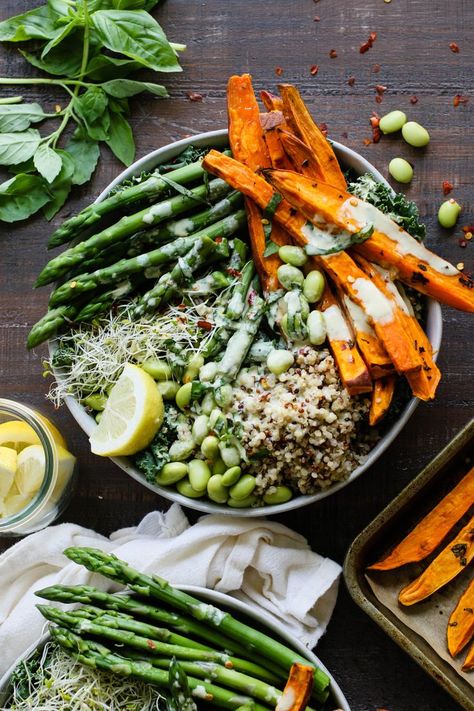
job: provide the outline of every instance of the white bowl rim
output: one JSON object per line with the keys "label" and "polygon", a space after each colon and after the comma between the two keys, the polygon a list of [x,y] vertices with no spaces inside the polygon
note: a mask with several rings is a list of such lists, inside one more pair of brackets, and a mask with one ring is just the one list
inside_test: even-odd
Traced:
{"label": "white bowl rim", "polygon": [[[418,398],[412,397],[403,410],[400,417],[370,451],[364,463],[354,469],[350,476],[314,494],[296,496],[286,503],[241,509],[235,509],[206,500],[190,499],[171,489],[149,483],[138,469],[132,465],[128,457],[111,457],[112,461],[130,476],[144,486],[162,497],[203,513],[216,513],[233,516],[255,517],[279,514],[315,503],[339,491],[355,480],[375,463],[396,438],[412,416],[419,403]],[[210,145],[215,141],[222,144],[229,134],[226,128],[192,135],[154,150],[141,158],[120,173],[100,194],[94,202],[100,202],[120,183],[158,164],[166,152],[176,155],[190,145]],[[333,140],[332,144],[336,152],[346,164],[351,166],[358,165],[359,174],[367,172],[372,174],[376,180],[392,189],[386,179],[373,165],[357,152]],[[428,297],[427,302],[427,318],[432,331],[430,335],[435,360],[439,352],[442,336],[442,313],[439,303]],[[75,398],[68,396],[65,400],[66,405],[74,418],[84,432],[90,436],[96,425],[95,421]],[[54,351],[56,338],[49,342],[50,356]]]}
{"label": "white bowl rim", "polygon": [[[221,604],[244,615],[255,619],[263,626],[268,628],[276,635],[281,638],[298,653],[305,657],[312,663],[323,670],[330,679],[330,691],[335,703],[339,706],[338,711],[352,711],[340,687],[330,672],[317,656],[299,640],[294,638],[271,614],[263,610],[255,608],[240,599],[219,591],[189,584],[179,584],[175,586],[186,592],[206,599],[217,605]],[[49,634],[45,633],[20,656],[10,667],[0,679],[0,703],[2,703],[1,694],[5,692],[10,681],[11,674],[17,665],[22,659],[26,659],[33,653],[36,648],[46,642],[49,638]]]}

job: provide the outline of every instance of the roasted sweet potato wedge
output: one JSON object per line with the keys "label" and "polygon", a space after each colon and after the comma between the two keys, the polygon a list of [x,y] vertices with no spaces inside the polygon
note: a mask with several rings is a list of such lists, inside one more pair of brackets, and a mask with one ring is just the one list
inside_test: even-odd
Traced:
{"label": "roasted sweet potato wedge", "polygon": [[313,686],[314,668],[300,663],[296,663],[291,666],[289,677],[284,689],[283,693],[276,707],[275,711],[305,711],[310,698]]}
{"label": "roasted sweet potato wedge", "polygon": [[397,378],[394,374],[375,380],[374,385],[369,413],[369,422],[370,426],[374,426],[377,424],[384,418],[388,411],[392,401],[396,385]]}
{"label": "roasted sweet potato wedge", "polygon": [[448,649],[452,657],[456,657],[467,644],[474,635],[474,578],[464,592],[458,602],[449,619],[447,630],[447,639]]}

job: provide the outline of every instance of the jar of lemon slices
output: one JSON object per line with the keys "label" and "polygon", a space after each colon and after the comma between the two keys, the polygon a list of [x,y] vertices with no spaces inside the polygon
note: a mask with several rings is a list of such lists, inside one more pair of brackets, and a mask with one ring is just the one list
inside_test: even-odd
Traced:
{"label": "jar of lemon slices", "polygon": [[17,402],[0,398],[0,536],[17,536],[29,534],[50,524],[61,514],[70,499],[76,467],[76,458],[68,451],[66,442],[55,425],[40,413]]}

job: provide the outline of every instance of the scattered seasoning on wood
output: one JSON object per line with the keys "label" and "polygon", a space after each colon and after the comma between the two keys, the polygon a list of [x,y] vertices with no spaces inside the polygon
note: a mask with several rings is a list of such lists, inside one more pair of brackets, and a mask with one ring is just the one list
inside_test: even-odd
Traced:
{"label": "scattered seasoning on wood", "polygon": [[372,114],[369,120],[371,125],[372,131],[372,139],[373,143],[378,143],[381,138],[381,132],[379,126],[380,120],[380,116],[376,112],[372,112]]}
{"label": "scattered seasoning on wood", "polygon": [[460,238],[458,242],[459,246],[462,248],[466,248],[467,246],[467,241],[465,239],[461,238]]}
{"label": "scattered seasoning on wood", "polygon": [[[474,233],[474,224],[469,224],[471,225],[466,225],[462,227],[462,231],[465,233],[473,233]],[[469,240],[471,237],[468,238]],[[467,236],[467,234],[466,234],[466,238]],[[470,235],[472,236],[472,234]]]}
{"label": "scattered seasoning on wood", "polygon": [[319,22],[321,18],[319,17],[321,16],[316,15],[316,17],[315,15],[313,19],[314,21],[315,22]]}
{"label": "scattered seasoning on wood", "polygon": [[277,76],[281,76],[283,72],[283,68],[279,66],[278,65],[275,69],[275,73]]}
{"label": "scattered seasoning on wood", "polygon": [[449,45],[450,50],[454,53],[459,53],[460,51],[458,44],[455,42],[451,42]]}
{"label": "scattered seasoning on wood", "polygon": [[442,187],[444,195],[448,195],[452,190],[454,186],[450,181],[445,180],[442,184]]}
{"label": "scattered seasoning on wood", "polygon": [[375,89],[377,93],[382,95],[387,89],[387,87],[379,84],[375,86]]}
{"label": "scattered seasoning on wood", "polygon": [[376,104],[377,103],[379,104],[382,103],[382,96],[377,94],[375,97]]}
{"label": "scattered seasoning on wood", "polygon": [[314,76],[315,75],[317,74],[319,70],[319,66],[317,65],[312,65],[310,69],[310,74]]}
{"label": "scattered seasoning on wood", "polygon": [[372,72],[375,73],[379,73],[381,68],[380,64],[374,64],[373,69],[372,67]]}
{"label": "scattered seasoning on wood", "polygon": [[377,36],[377,32],[371,32],[367,41],[360,46],[359,51],[362,54],[367,52],[373,45],[375,41]]}
{"label": "scattered seasoning on wood", "polygon": [[415,95],[414,95],[410,97],[410,103],[414,105],[418,103],[418,97]]}
{"label": "scattered seasoning on wood", "polygon": [[341,137],[345,139],[348,139],[348,133],[349,132],[345,131],[341,133]]}
{"label": "scattered seasoning on wood", "polygon": [[318,125],[318,126],[320,130],[323,134],[325,136],[327,136],[328,132],[328,127],[326,123],[323,122]]}
{"label": "scattered seasoning on wood", "polygon": [[355,77],[352,76],[348,78],[347,82],[350,87],[354,86],[355,82]]}
{"label": "scattered seasoning on wood", "polygon": [[453,100],[453,106],[456,107],[462,104],[464,105],[468,103],[469,99],[468,97],[460,94],[456,94]]}
{"label": "scattered seasoning on wood", "polygon": [[331,49],[329,53],[329,57],[332,58],[336,58],[338,55],[336,50],[335,49]]}
{"label": "scattered seasoning on wood", "polygon": [[202,94],[196,92],[190,91],[188,91],[187,94],[188,99],[192,102],[200,102],[204,99],[203,98]]}
{"label": "scattered seasoning on wood", "polygon": [[371,140],[366,138],[366,139],[363,140],[363,144],[366,146],[370,145],[372,142]]}

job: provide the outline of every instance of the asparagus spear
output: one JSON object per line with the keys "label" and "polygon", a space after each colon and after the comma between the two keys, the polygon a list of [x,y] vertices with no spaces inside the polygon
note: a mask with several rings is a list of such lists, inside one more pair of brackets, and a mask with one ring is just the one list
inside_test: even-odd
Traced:
{"label": "asparagus spear", "polygon": [[[308,664],[306,659],[260,631],[237,620],[229,613],[220,610],[214,606],[202,602],[185,592],[172,587],[167,581],[155,575],[151,576],[139,572],[115,556],[96,549],[88,548],[73,547],[66,549],[65,554],[68,558],[94,572],[100,573],[110,579],[127,585],[141,595],[158,599],[182,611],[227,635],[241,644],[243,650],[258,651],[262,657],[270,660],[280,668],[288,671],[296,660]],[[325,701],[329,692],[329,677],[321,670],[316,668],[314,678],[314,692],[319,701]]]}
{"label": "asparagus spear", "polygon": [[[154,684],[162,688],[169,688],[169,676],[167,671],[155,668],[148,662],[138,662],[122,657],[103,645],[89,640],[85,640],[66,629],[53,627],[49,629],[54,640],[64,648],[73,652],[76,659],[80,662],[90,667],[97,668],[127,677],[132,676]],[[253,702],[252,698],[246,698],[200,679],[188,677],[188,683],[193,695],[197,698],[207,701],[222,709],[234,710],[243,704],[250,704],[255,711],[268,711],[268,707]]]}
{"label": "asparagus spear", "polygon": [[304,298],[300,289],[296,288],[285,294],[284,300],[285,300],[287,308],[286,331],[289,338],[294,341],[303,341],[307,336],[307,329],[304,318]]}
{"label": "asparagus spear", "polygon": [[92,320],[101,314],[110,309],[115,302],[134,292],[142,280],[137,279],[133,280],[127,280],[112,289],[99,294],[88,302],[77,314],[74,320],[76,323],[85,321],[87,322]]}
{"label": "asparagus spear", "polygon": [[217,178],[209,183],[209,192],[204,184],[190,190],[192,197],[185,195],[179,195],[159,203],[149,206],[134,214],[123,217],[116,223],[65,251],[48,262],[41,272],[34,286],[41,286],[54,281],[85,260],[92,258],[102,250],[137,232],[147,225],[151,226],[166,219],[175,214],[179,214],[195,206],[197,200],[209,199],[213,200],[221,198],[230,191],[230,187],[223,181]]}
{"label": "asparagus spear", "polygon": [[247,245],[243,241],[238,238],[235,238],[232,243],[232,251],[231,258],[229,264],[229,270],[231,274],[234,271],[241,271],[246,261],[247,249]]}
{"label": "asparagus spear", "polygon": [[193,282],[185,292],[191,295],[201,295],[210,294],[230,286],[231,282],[231,278],[221,271],[217,270]]}
{"label": "asparagus spear", "polygon": [[244,266],[241,272],[239,281],[235,286],[233,290],[232,296],[225,312],[225,316],[232,320],[239,319],[242,315],[246,306],[245,298],[256,270],[255,269],[253,261],[249,261]]}
{"label": "asparagus spear", "polygon": [[173,658],[170,663],[168,672],[169,678],[169,685],[171,693],[171,696],[179,711],[198,711],[196,704],[192,698],[187,677],[182,665]]}
{"label": "asparagus spear", "polygon": [[32,349],[50,338],[69,321],[74,321],[79,309],[77,305],[72,305],[64,304],[56,308],[48,311],[32,328],[27,339],[27,345],[28,349]]}

